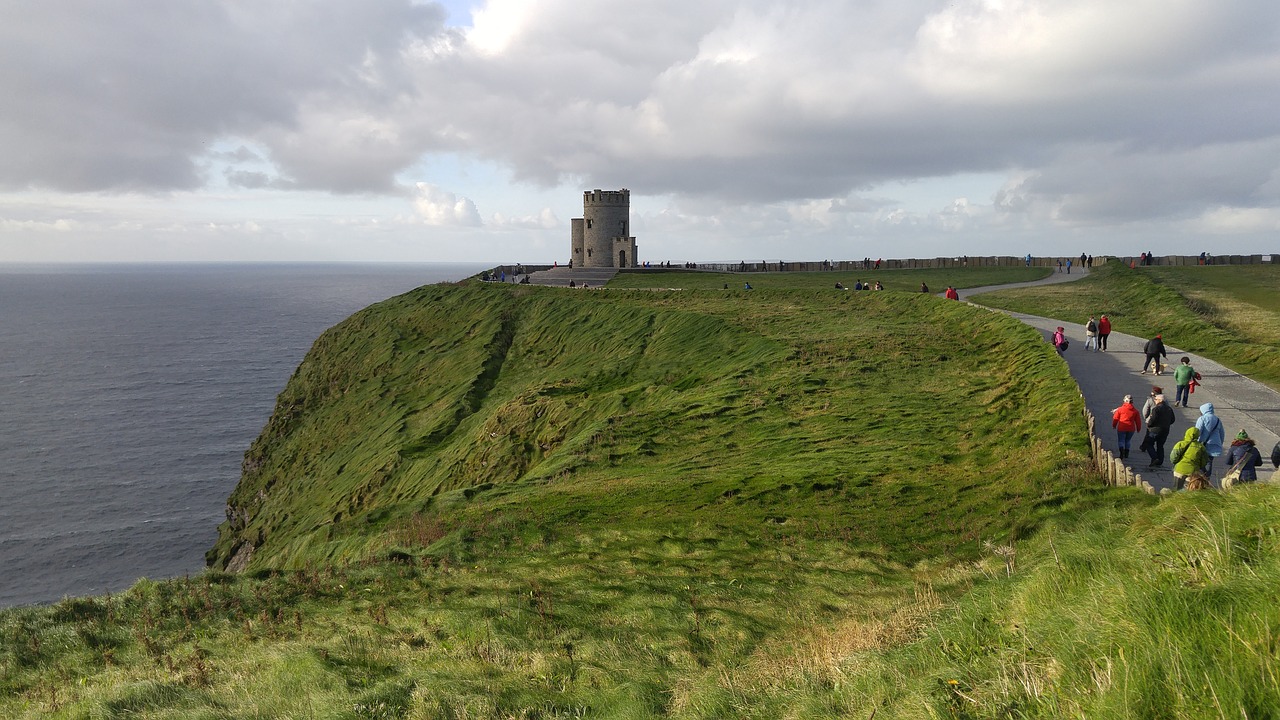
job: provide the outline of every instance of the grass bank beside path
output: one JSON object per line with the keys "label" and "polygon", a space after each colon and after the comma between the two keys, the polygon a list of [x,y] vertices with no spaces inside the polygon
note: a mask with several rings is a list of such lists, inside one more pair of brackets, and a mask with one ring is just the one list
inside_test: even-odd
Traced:
{"label": "grass bank beside path", "polygon": [[1108,488],[1086,469],[1081,403],[1061,358],[1032,329],[1005,315],[918,294],[797,289],[583,292],[520,285],[428,286],[372,307],[324,333],[281,394],[273,417],[251,449],[211,559],[224,568],[247,544],[256,548],[248,571],[138,584],[123,593],[0,612],[0,718],[279,718],[859,718],[1130,718],[1279,717],[1280,490],[1267,486],[1156,499],[1132,488]]}
{"label": "grass bank beside path", "polygon": [[619,273],[608,283],[607,288],[649,288],[722,289],[727,284],[730,290],[742,290],[745,283],[750,283],[754,289],[790,289],[834,290],[835,283],[839,282],[852,290],[855,282],[872,283],[881,282],[886,290],[918,292],[922,283],[926,283],[932,293],[941,293],[948,285],[963,288],[1038,280],[1051,274],[1052,269],[1045,267],[963,267],[965,268],[827,272],[720,273],[682,270],[678,268]]}
{"label": "grass bank beside path", "polygon": [[1141,267],[1132,269],[1115,260],[1081,280],[1066,284],[1015,289],[970,296],[974,303],[1081,324],[1091,315],[1108,314],[1115,331],[1142,337],[1162,334],[1167,344],[1210,358],[1280,391],[1280,291],[1280,265]]}

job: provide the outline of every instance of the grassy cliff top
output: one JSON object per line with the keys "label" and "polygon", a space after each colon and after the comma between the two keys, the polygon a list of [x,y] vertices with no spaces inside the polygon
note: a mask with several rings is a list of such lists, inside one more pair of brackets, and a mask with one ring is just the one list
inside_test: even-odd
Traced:
{"label": "grassy cliff top", "polygon": [[1204,717],[1226,707],[1252,717],[1277,713],[1275,653],[1278,497],[1269,487],[1156,501],[1132,489],[1106,488],[1085,469],[1086,442],[1078,394],[1059,358],[1035,331],[997,313],[916,293],[788,289],[589,292],[466,283],[422,288],[364,310],[320,337],[279,398],[275,414],[252,447],[210,560],[218,570],[190,579],[140,583],[124,594],[0,612],[0,715],[7,717],[199,718],[942,717]]}

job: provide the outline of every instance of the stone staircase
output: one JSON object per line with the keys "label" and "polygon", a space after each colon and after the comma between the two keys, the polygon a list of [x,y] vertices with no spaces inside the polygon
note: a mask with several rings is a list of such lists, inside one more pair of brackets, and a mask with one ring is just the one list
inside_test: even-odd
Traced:
{"label": "stone staircase", "polygon": [[585,284],[589,288],[598,288],[603,286],[617,274],[617,268],[579,268],[558,267],[535,272],[529,275],[529,284],[547,286],[568,287],[572,280],[575,287],[581,287]]}

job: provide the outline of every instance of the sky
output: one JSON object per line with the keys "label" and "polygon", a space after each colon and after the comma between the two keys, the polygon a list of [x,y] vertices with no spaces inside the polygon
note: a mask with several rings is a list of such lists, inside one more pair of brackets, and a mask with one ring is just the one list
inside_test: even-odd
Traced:
{"label": "sky", "polygon": [[571,218],[581,217],[583,191],[628,188],[640,261],[832,260],[973,255],[1280,253],[1280,6],[1273,0],[645,0],[451,0],[442,3],[405,0],[175,0],[168,2],[0,0],[0,262],[101,261],[465,261],[544,263],[569,259]]}

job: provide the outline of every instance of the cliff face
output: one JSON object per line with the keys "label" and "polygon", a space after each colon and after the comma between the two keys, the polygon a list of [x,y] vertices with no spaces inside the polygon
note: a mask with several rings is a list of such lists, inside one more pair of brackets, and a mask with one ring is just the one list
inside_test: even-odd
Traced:
{"label": "cliff face", "polygon": [[[278,398],[274,415],[249,450],[208,563],[224,570],[293,569],[416,549],[458,560],[477,537],[491,543],[540,525],[650,528],[656,523],[733,522],[748,528],[779,526],[781,532],[838,533],[871,545],[898,547],[907,563],[966,541],[1022,528],[1053,493],[1043,486],[1063,448],[1064,419],[1077,417],[1078,396],[1055,353],[1029,329],[1009,318],[914,293],[569,291],[478,284],[426,287],[363,310],[321,336]],[[995,472],[1009,488],[996,503],[985,484]],[[1078,451],[1085,451],[1084,428],[1076,428]]]}
{"label": "cliff face", "polygon": [[349,558],[380,544],[378,529],[484,489],[566,475],[591,458],[584,448],[598,441],[600,430],[655,388],[666,388],[662,404],[686,389],[745,372],[786,352],[781,346],[714,317],[639,303],[524,288],[431,286],[363,310],[321,336],[280,395],[273,416],[245,456],[241,480],[228,501],[227,518],[207,559],[212,567],[234,571],[255,567],[288,567],[315,561]]}

